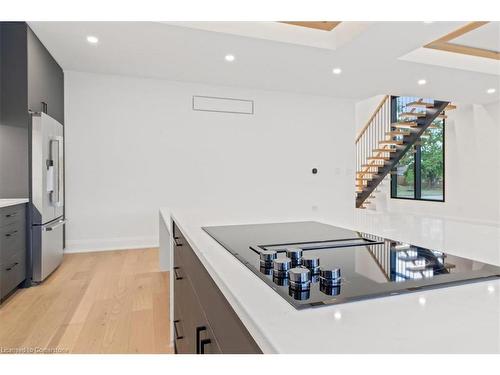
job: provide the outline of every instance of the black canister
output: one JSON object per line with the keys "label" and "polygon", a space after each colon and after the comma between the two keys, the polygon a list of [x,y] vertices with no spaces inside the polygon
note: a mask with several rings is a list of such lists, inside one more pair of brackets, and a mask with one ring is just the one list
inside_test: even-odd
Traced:
{"label": "black canister", "polygon": [[287,257],[291,259],[292,265],[292,267],[297,267],[301,265],[302,263],[302,256],[303,252],[302,249],[287,249],[286,252]]}
{"label": "black canister", "polygon": [[275,251],[269,250],[265,250],[260,253],[260,264],[261,268],[263,267],[272,269],[273,267],[273,262],[277,257],[277,252]]}
{"label": "black canister", "polygon": [[305,267],[311,271],[311,275],[318,275],[319,273],[320,265],[320,261],[319,257],[312,255],[304,255],[302,258],[302,266]]}

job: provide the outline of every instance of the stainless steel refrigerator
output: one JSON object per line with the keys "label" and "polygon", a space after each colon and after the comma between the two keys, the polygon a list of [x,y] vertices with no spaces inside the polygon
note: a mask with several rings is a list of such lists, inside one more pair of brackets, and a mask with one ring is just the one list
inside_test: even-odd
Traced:
{"label": "stainless steel refrigerator", "polygon": [[32,118],[32,128],[31,133],[32,137],[31,152],[31,220],[32,280],[36,282],[40,282],[47,278],[62,262],[63,252],[63,227],[65,223],[64,212],[64,149],[63,126],[57,121],[44,113],[33,113]]}

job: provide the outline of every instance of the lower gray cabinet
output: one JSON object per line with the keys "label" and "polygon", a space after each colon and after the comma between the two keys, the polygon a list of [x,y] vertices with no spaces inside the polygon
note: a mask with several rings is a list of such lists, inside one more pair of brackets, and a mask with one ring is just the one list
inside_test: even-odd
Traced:
{"label": "lower gray cabinet", "polygon": [[174,238],[175,242],[174,251],[174,341],[176,353],[185,354],[216,354],[221,353],[242,354],[246,353],[251,354],[261,353],[260,349],[221,292],[179,230],[174,224]]}
{"label": "lower gray cabinet", "polygon": [[25,204],[0,208],[0,302],[10,295],[26,278],[26,216]]}

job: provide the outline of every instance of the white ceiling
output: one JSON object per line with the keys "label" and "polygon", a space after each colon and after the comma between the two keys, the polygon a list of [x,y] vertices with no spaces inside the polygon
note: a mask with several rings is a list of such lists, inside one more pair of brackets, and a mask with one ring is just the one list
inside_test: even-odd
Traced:
{"label": "white ceiling", "polygon": [[[399,58],[452,31],[464,24],[459,22],[377,22],[364,25],[359,33],[351,33],[345,42],[336,44],[330,49],[313,47],[308,44],[306,34],[311,35],[308,29],[290,27],[291,35],[285,43],[283,34],[272,41],[272,34],[258,37],[241,36],[241,28],[226,28],[225,32],[208,31],[180,24],[152,22],[29,22],[30,26],[65,70],[125,75],[261,89],[277,90],[360,99],[380,94],[412,95],[468,103],[484,103],[497,100],[500,92],[499,75],[403,60]],[[93,47],[85,41],[87,35],[99,36],[99,44]],[[224,57],[229,52],[237,58],[232,64],[225,61]],[[245,23],[245,29],[258,28],[261,22]],[[331,69],[340,66],[343,71],[341,75],[332,75]],[[419,87],[416,81],[424,77],[429,84]],[[486,89],[496,87],[497,93],[493,95],[486,94]]]}
{"label": "white ceiling", "polygon": [[493,23],[486,24],[463,35],[450,41],[452,43],[471,47],[480,48],[488,50],[500,52],[500,30],[498,22],[491,22]]}
{"label": "white ceiling", "polygon": [[331,31],[327,31],[310,28],[306,28],[280,22],[199,22],[187,21],[185,22],[164,22],[167,24],[203,30],[237,35],[294,44],[327,49],[334,50],[353,39],[367,28],[371,22],[342,22]]}
{"label": "white ceiling", "polygon": [[450,68],[455,70],[458,69],[489,74],[497,76],[497,82],[500,78],[500,61],[492,59],[488,59],[480,57],[456,53],[452,53],[445,51],[427,48],[419,48],[399,58],[406,61]]}

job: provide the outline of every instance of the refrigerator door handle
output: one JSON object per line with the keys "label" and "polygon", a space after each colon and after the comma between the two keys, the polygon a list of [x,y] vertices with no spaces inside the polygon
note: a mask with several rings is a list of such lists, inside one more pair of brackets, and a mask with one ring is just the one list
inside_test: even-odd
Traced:
{"label": "refrigerator door handle", "polygon": [[56,205],[56,198],[58,194],[57,179],[56,173],[58,173],[58,168],[56,164],[58,160],[55,155],[58,150],[57,144],[58,140],[55,138],[50,138],[50,158],[47,163],[48,167],[47,174],[47,191],[50,192],[50,200],[53,205]]}
{"label": "refrigerator door handle", "polygon": [[58,148],[59,146],[58,153],[58,171],[57,175],[58,179],[57,183],[58,185],[58,195],[57,206],[61,208],[64,204],[64,198],[63,200],[64,194],[64,148],[63,137],[58,137]]}
{"label": "refrigerator door handle", "polygon": [[43,226],[42,229],[44,231],[51,231],[62,225],[66,224],[67,222],[67,220],[66,219],[63,219],[59,220],[55,223],[51,225],[47,226]]}
{"label": "refrigerator door handle", "polygon": [[[51,160],[56,163],[55,172],[53,175],[53,189],[51,197],[54,206],[59,207],[63,206],[63,195],[62,191],[63,183],[63,162],[64,164],[63,138],[58,136],[51,139]],[[54,156],[57,151],[57,157]]]}

